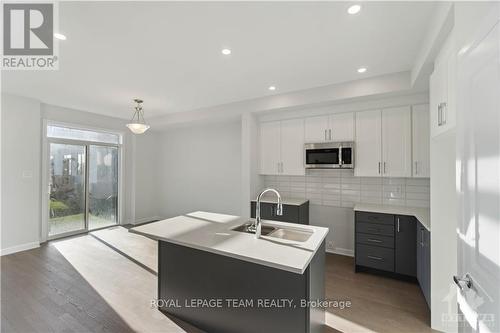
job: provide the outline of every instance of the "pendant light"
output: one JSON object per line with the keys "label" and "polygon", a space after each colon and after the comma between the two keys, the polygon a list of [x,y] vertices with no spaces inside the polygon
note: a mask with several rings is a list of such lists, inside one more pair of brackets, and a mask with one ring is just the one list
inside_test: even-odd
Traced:
{"label": "pendant light", "polygon": [[139,99],[134,99],[135,104],[136,102],[135,111],[131,120],[131,122],[126,125],[134,134],[142,134],[147,131],[150,127],[150,126],[146,124],[144,117],[144,112],[142,106],[143,100]]}

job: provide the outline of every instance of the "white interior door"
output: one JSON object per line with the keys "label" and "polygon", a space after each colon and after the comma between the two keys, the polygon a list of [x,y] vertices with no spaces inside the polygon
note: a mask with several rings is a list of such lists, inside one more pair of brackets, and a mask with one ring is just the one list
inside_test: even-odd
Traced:
{"label": "white interior door", "polygon": [[331,138],[332,141],[354,141],[354,113],[341,113],[339,114],[335,114],[330,116],[330,120]]}
{"label": "white interior door", "polygon": [[381,128],[381,110],[376,110],[372,111],[356,112],[355,117],[356,130],[355,153],[356,157],[355,162],[355,175],[372,177],[381,176],[381,153],[382,149]]}
{"label": "white interior door", "polygon": [[430,177],[430,130],[429,107],[428,105],[415,105],[412,110],[412,155],[413,159],[412,172],[413,177]]}
{"label": "white interior door", "polygon": [[382,147],[383,161],[382,170],[383,176],[390,177],[411,177],[411,111],[409,106],[404,107],[391,108],[382,110]]}
{"label": "white interior door", "polygon": [[304,158],[304,119],[292,119],[292,120],[281,121],[281,150],[282,174],[287,175],[305,175]]}
{"label": "white interior door", "polygon": [[[457,106],[458,126],[457,130],[460,185],[459,192],[459,217],[457,234],[458,252],[458,278],[463,280],[458,281],[462,288],[458,293],[457,298],[461,315],[458,327],[461,331],[492,332],[500,332],[500,146],[500,24],[496,15],[494,29],[491,25],[485,27],[482,37],[478,37],[475,42],[458,60],[458,83]],[[467,285],[469,277],[471,284]]]}
{"label": "white interior door", "polygon": [[324,142],[329,140],[328,124],[329,116],[317,116],[315,117],[310,117],[305,119],[305,142],[310,143]]}
{"label": "white interior door", "polygon": [[281,138],[280,129],[280,121],[274,122],[267,122],[261,123],[260,132],[260,156],[261,174],[272,175],[278,174],[280,169],[279,165],[280,161],[280,142]]}

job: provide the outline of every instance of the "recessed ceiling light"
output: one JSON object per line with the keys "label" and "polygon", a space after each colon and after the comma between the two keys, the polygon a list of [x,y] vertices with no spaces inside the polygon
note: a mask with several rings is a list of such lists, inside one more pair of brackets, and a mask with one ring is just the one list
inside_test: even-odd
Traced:
{"label": "recessed ceiling light", "polygon": [[276,87],[274,86],[270,86],[268,89],[271,91],[275,91],[276,89]]}
{"label": "recessed ceiling light", "polygon": [[352,15],[357,14],[361,9],[361,5],[353,5],[348,8],[347,12]]}
{"label": "recessed ceiling light", "polygon": [[363,73],[367,71],[367,68],[363,67],[360,68],[356,71],[359,73]]}
{"label": "recessed ceiling light", "polygon": [[225,48],[221,50],[221,53],[224,55],[230,55],[232,51],[230,49],[226,48]]}
{"label": "recessed ceiling light", "polygon": [[58,33],[54,33],[54,37],[57,39],[62,40],[66,40],[66,36],[62,34]]}

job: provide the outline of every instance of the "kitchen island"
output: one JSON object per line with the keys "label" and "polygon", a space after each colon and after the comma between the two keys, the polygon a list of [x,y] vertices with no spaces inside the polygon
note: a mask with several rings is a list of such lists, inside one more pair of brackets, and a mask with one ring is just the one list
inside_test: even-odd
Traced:
{"label": "kitchen island", "polygon": [[186,321],[208,332],[222,333],[227,332],[322,332],[324,322],[324,309],[310,306],[310,302],[324,299],[325,238],[328,232],[326,228],[263,220],[263,226],[273,227],[276,231],[258,239],[252,234],[233,230],[248,222],[248,218],[205,212],[196,212],[132,228],[131,231],[159,241],[158,252],[158,309]]}

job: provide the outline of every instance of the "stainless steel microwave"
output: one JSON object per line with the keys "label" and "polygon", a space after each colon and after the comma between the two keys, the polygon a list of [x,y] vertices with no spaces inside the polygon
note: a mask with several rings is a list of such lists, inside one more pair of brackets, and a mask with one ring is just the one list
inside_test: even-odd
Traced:
{"label": "stainless steel microwave", "polygon": [[304,145],[305,149],[305,169],[330,169],[341,168],[350,169],[354,168],[354,142],[326,142],[324,143],[308,143]]}

